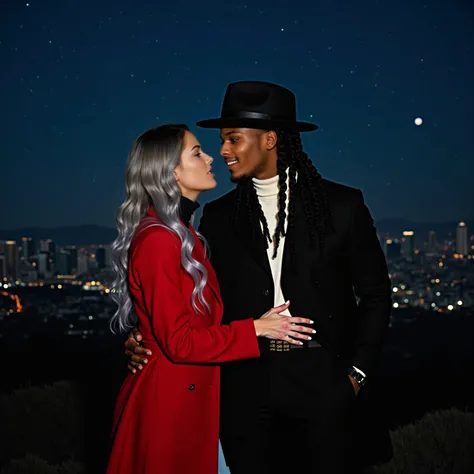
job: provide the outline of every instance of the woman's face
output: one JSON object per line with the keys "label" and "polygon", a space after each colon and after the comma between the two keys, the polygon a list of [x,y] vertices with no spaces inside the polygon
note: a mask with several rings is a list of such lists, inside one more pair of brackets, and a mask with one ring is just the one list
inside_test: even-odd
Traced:
{"label": "woman's face", "polygon": [[184,145],[179,164],[175,169],[175,176],[183,196],[192,200],[196,200],[200,192],[209,190],[215,188],[217,184],[211,169],[213,158],[203,152],[197,138],[190,132],[186,130],[184,138]]}

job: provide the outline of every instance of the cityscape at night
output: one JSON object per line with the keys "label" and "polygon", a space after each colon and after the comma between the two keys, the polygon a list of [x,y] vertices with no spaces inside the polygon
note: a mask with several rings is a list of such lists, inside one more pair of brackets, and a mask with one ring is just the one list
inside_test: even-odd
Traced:
{"label": "cityscape at night", "polygon": [[[113,304],[109,295],[112,276],[110,265],[110,244],[80,246],[76,245],[58,245],[49,238],[35,242],[31,237],[25,236],[19,241],[12,240],[0,241],[0,276],[3,288],[0,312],[1,323],[0,334],[6,334],[10,323],[27,311],[36,311],[41,321],[56,319],[68,323],[64,335],[86,337],[94,335],[105,335],[101,322],[107,321],[113,312]],[[388,263],[393,293],[393,309],[416,308],[443,313],[447,313],[464,309],[474,311],[474,238],[465,222],[459,222],[450,239],[439,239],[434,230],[425,236],[419,236],[409,229],[401,231],[399,235],[378,234]]]}

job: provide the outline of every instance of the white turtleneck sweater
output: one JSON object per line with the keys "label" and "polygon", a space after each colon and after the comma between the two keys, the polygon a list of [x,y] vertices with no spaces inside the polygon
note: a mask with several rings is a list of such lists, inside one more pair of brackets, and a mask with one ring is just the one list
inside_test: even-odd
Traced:
{"label": "white turtleneck sweater", "polygon": [[[278,175],[272,178],[263,180],[253,178],[254,187],[267,222],[270,235],[273,241],[274,232],[276,228],[278,209],[278,195],[279,189],[278,182],[279,178]],[[274,306],[278,306],[285,303],[284,296],[281,287],[281,278],[283,254],[285,242],[285,237],[281,236],[276,258],[273,260],[274,246],[270,243],[267,250],[268,259],[273,277],[274,287]],[[285,310],[282,315],[292,316],[289,310]],[[288,215],[288,190],[287,195],[286,210]],[[285,224],[285,232],[287,227],[287,218]]]}

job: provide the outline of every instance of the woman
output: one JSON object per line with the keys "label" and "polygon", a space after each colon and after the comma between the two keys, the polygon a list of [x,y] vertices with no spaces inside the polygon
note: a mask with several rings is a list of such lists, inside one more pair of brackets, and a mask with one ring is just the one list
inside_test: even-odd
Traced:
{"label": "woman", "polygon": [[117,276],[112,293],[119,307],[112,320],[112,326],[124,332],[137,324],[132,315],[133,308],[145,345],[153,351],[147,370],[136,375],[128,374],[119,393],[114,416],[113,443],[107,474],[188,474],[210,474],[218,472],[219,363],[240,359],[259,357],[257,337],[277,338],[301,344],[297,339],[309,339],[304,333],[313,330],[297,324],[311,324],[310,319],[290,318],[279,315],[290,303],[274,308],[255,321],[252,316],[228,325],[220,325],[223,308],[216,276],[207,258],[203,244],[190,224],[190,218],[198,206],[196,200],[200,192],[215,188],[216,184],[211,168],[212,158],[203,152],[195,136],[183,125],[168,125],[146,131],[136,140],[129,158],[126,181],[127,196],[118,213],[118,237],[113,245],[115,255],[114,268]]}

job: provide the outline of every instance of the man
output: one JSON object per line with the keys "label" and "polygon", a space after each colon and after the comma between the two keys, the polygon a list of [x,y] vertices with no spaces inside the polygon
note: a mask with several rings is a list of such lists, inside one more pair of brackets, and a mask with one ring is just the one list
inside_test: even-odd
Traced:
{"label": "man", "polygon": [[[303,150],[299,133],[316,130],[318,126],[296,120],[296,102],[293,93],[278,85],[261,82],[239,82],[228,85],[220,118],[198,122],[198,126],[221,129],[222,154],[237,188],[204,207],[200,230],[209,243],[211,261],[217,273],[225,308],[223,323],[264,313],[268,307],[291,300],[291,315],[312,318],[317,332],[312,340],[297,348],[283,342],[260,341],[261,358],[222,364],[221,441],[225,457],[232,474],[295,472],[323,474],[353,472],[374,461],[387,461],[391,455],[391,445],[385,430],[382,438],[371,429],[367,398],[380,356],[382,342],[388,326],[391,304],[391,292],[386,264],[370,214],[359,190],[324,180]],[[143,366],[146,348],[139,347],[132,334],[126,343],[133,367]],[[377,450],[370,444],[383,438]]]}

